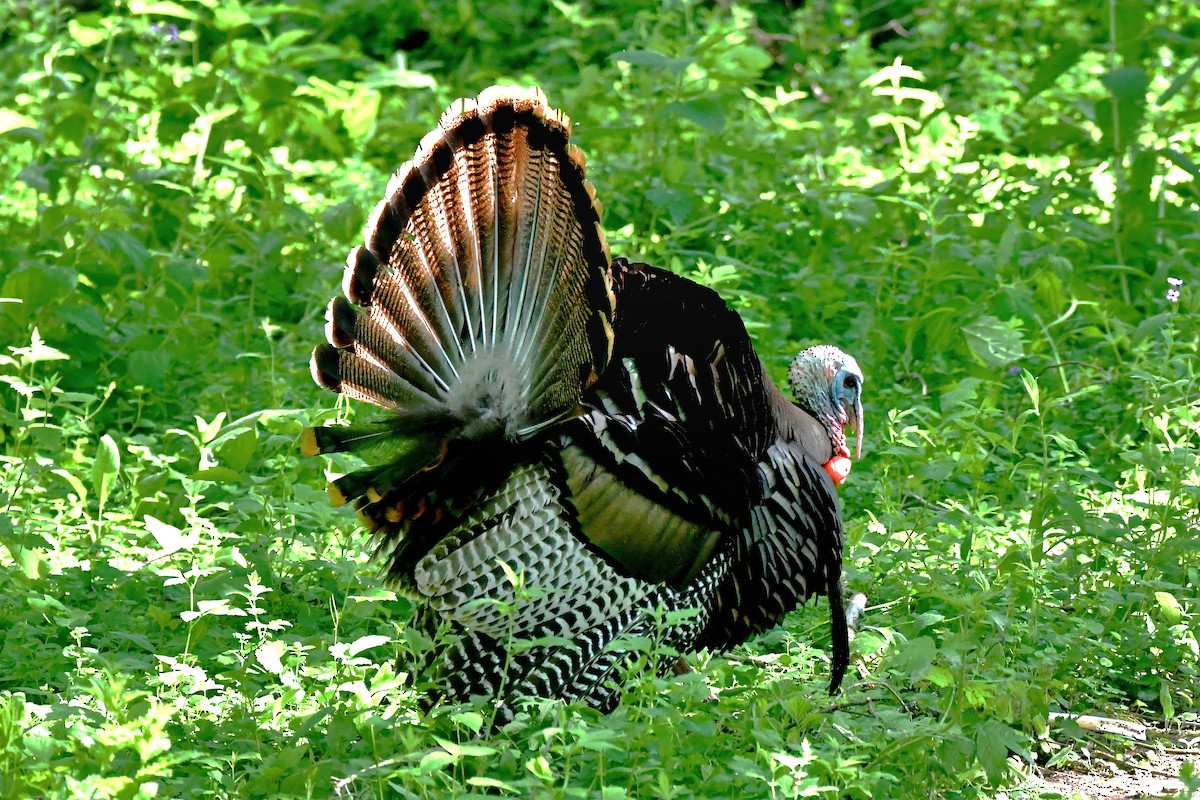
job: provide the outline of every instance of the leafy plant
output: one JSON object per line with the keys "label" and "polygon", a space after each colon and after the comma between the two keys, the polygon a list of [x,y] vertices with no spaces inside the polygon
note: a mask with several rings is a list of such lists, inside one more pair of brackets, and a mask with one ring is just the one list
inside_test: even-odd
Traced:
{"label": "leafy plant", "polygon": [[[953,797],[1036,794],[1035,766],[1072,759],[1082,746],[1049,726],[1051,713],[1095,711],[1181,725],[1196,721],[1200,407],[1196,135],[1200,21],[1190,3],[1029,4],[971,0],[950,17],[911,3],[646,2],[293,0],[287,4],[204,1],[7,2],[0,31],[0,571],[11,588],[0,600],[0,795],[53,797],[248,796]],[[867,451],[844,490],[849,588],[871,597],[854,649],[859,678],[838,698],[824,696],[825,611],[807,609],[735,653],[701,655],[692,674],[664,681],[631,666],[626,698],[612,715],[530,699],[496,729],[491,707],[421,708],[411,602],[382,587],[354,519],[327,506],[319,464],[297,456],[298,430],[335,414],[304,368],[345,254],[388,179],[448,102],[499,81],[539,85],[574,118],[615,253],[667,266],[714,287],[738,308],[777,379],[799,346],[829,340],[852,352],[867,371]],[[635,666],[650,643],[630,642]]]}

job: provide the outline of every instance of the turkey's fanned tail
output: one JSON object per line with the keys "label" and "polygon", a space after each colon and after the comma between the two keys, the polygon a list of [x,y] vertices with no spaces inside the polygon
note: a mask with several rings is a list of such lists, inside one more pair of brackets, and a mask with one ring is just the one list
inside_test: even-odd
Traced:
{"label": "turkey's fanned tail", "polygon": [[458,100],[443,114],[439,127],[423,139],[414,158],[397,171],[365,230],[365,243],[350,252],[343,280],[344,295],[329,303],[325,343],[315,349],[311,362],[313,377],[321,386],[390,411],[383,421],[306,430],[302,444],[306,454],[356,451],[381,467],[336,485],[342,501],[382,494],[423,469],[441,463],[453,441],[524,441],[548,426],[579,413],[581,396],[607,365],[612,346],[613,297],[607,269],[609,258],[593,190],[585,177],[583,156],[569,141],[571,123],[536,90],[494,86],[475,99]]}

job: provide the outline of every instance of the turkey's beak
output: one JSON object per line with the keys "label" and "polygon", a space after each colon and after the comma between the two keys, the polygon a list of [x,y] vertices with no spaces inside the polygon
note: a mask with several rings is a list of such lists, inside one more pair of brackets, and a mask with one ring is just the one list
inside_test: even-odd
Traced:
{"label": "turkey's beak", "polygon": [[856,439],[855,460],[861,459],[861,449],[863,438],[864,414],[861,399],[857,399],[851,414],[851,423],[855,431]]}
{"label": "turkey's beak", "polygon": [[843,435],[840,440],[844,443],[839,446],[839,452],[834,454],[849,459],[851,456],[845,434],[852,429],[855,434],[855,448],[853,456],[854,461],[861,458],[861,450],[863,438],[864,416],[863,407],[860,398],[847,398],[841,400],[844,423],[842,429]]}

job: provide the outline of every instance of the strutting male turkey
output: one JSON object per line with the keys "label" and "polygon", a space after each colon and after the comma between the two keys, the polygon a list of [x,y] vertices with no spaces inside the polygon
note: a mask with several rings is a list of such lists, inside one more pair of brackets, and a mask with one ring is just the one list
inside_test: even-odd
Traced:
{"label": "strutting male turkey", "polygon": [[[302,445],[307,454],[353,451],[371,464],[330,484],[335,504],[352,503],[376,539],[391,582],[423,604],[416,624],[453,633],[431,661],[443,696],[455,700],[483,694],[503,702],[521,694],[581,700],[611,710],[629,653],[613,642],[622,637],[647,636],[680,652],[730,648],[777,624],[810,595],[828,595],[832,621],[832,693],[848,667],[848,642],[840,589],[843,529],[834,487],[849,471],[848,424],[862,438],[861,373],[855,361],[832,346],[813,347],[797,356],[788,374],[798,405],[787,400],[766,374],[739,317],[713,291],[662,269],[609,257],[595,196],[566,116],[550,108],[540,90],[494,87],[451,106],[411,160],[397,171],[365,229],[365,244],[350,252],[340,296],[329,304],[325,343],[312,353],[312,375],[321,386],[387,410],[380,420],[306,429]],[[662,626],[662,610],[696,609],[679,624]],[[680,666],[664,658],[661,673]]]}

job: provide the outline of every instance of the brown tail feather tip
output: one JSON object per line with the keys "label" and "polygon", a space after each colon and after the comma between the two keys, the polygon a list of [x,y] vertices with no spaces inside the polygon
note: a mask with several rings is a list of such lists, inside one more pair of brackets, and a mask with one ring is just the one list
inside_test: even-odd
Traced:
{"label": "brown tail feather tip", "polygon": [[315,347],[310,362],[310,370],[315,383],[328,390],[335,392],[341,392],[341,385],[338,350],[332,344],[320,344]]}
{"label": "brown tail feather tip", "polygon": [[[357,306],[366,307],[370,305],[375,277],[381,266],[379,259],[367,247],[355,246],[348,255],[342,285],[344,295]],[[381,206],[386,205],[386,200],[380,202]],[[372,221],[376,220],[376,215],[372,214]],[[368,230],[374,230],[369,222]]]}
{"label": "brown tail feather tip", "polygon": [[355,331],[357,319],[357,313],[347,300],[343,297],[336,297],[331,300],[326,313],[326,337],[329,343],[340,349],[351,347],[356,339]]}
{"label": "brown tail feather tip", "polygon": [[567,115],[550,107],[545,94],[537,87],[526,87],[497,85],[487,88],[480,93],[472,108],[456,116],[460,118],[468,116],[488,116],[500,107],[511,107],[518,111],[532,111],[547,122],[550,127],[557,127],[569,135],[571,128],[571,121]]}

